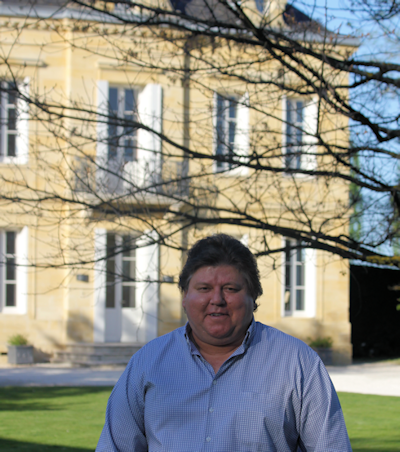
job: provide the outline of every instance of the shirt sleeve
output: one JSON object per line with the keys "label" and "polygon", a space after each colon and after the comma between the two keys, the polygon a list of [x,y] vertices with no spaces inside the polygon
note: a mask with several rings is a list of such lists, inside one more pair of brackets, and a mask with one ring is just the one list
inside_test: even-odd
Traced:
{"label": "shirt sleeve", "polygon": [[300,450],[304,452],[350,452],[352,451],[342,411],[338,397],[325,367],[320,359],[316,357],[314,364],[310,372],[305,376],[304,381],[301,414],[300,437]]}
{"label": "shirt sleeve", "polygon": [[148,447],[144,427],[144,394],[142,380],[133,357],[114,388],[108,401],[106,412],[105,423],[95,452],[148,452]]}

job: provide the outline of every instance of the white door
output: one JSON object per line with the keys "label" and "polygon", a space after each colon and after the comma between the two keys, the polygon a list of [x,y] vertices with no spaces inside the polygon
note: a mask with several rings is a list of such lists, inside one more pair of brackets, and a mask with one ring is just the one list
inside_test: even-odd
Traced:
{"label": "white door", "polygon": [[102,254],[105,258],[97,264],[96,277],[102,281],[97,281],[96,288],[97,294],[95,312],[95,342],[136,342],[145,343],[157,336],[158,286],[158,246],[154,244],[148,244],[143,239],[139,240],[130,235],[121,235],[102,230],[102,239],[96,241],[104,250]]}

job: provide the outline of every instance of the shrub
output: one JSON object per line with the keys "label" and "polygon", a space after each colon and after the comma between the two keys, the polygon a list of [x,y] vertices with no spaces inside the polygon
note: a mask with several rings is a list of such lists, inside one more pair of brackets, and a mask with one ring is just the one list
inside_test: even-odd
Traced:
{"label": "shrub", "polygon": [[8,339],[8,343],[9,345],[18,346],[28,345],[28,340],[25,336],[18,334],[12,336]]}
{"label": "shrub", "polygon": [[333,339],[330,337],[319,337],[321,338],[316,338],[314,339],[308,338],[308,345],[312,348],[332,348],[333,343]]}

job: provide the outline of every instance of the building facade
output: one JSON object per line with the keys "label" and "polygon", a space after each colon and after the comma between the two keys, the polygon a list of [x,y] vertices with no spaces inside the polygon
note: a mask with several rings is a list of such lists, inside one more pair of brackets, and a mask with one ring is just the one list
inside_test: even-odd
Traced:
{"label": "building facade", "polygon": [[[2,180],[0,212],[0,352],[5,353],[9,336],[23,333],[35,347],[36,359],[49,359],[69,344],[142,344],[185,323],[177,281],[187,247],[200,237],[220,231],[232,234],[257,251],[262,239],[281,252],[259,259],[264,291],[255,319],[303,339],[332,336],[335,363],[348,363],[351,359],[349,311],[349,275],[347,262],[321,251],[306,247],[302,242],[272,231],[260,234],[259,229],[228,221],[222,214],[254,216],[277,217],[282,228],[306,221],[292,191],[294,185],[302,192],[303,210],[310,216],[333,209],[334,200],[347,198],[347,186],[336,182],[327,194],[318,178],[302,175],[294,179],[290,169],[312,171],[324,162],[318,159],[316,133],[319,100],[314,96],[290,95],[269,89],[263,90],[236,79],[206,68],[202,56],[213,48],[214,43],[191,41],[193,51],[190,59],[176,47],[179,31],[166,31],[162,43],[150,28],[119,25],[95,12],[48,2],[34,6],[4,2],[0,6],[2,31],[0,172]],[[250,154],[264,145],[270,162],[276,162],[284,169],[264,178],[247,162]],[[268,134],[258,134],[263,121],[254,97],[269,111]],[[278,70],[274,61],[263,63],[271,73]],[[187,148],[195,150],[201,158],[186,153]],[[331,226],[339,230],[344,227],[339,220]],[[282,204],[294,206],[282,214]],[[255,1],[254,15],[263,8]],[[338,139],[345,141],[347,136],[338,132]],[[328,113],[324,123],[333,121]],[[241,50],[232,50],[235,58]]]}

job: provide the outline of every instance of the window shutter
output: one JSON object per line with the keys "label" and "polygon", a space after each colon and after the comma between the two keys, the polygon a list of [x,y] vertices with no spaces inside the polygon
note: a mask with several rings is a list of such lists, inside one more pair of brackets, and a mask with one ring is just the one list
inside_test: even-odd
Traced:
{"label": "window shutter", "polygon": [[318,102],[317,98],[314,98],[304,103],[304,124],[303,143],[304,153],[302,156],[302,168],[309,171],[314,171],[317,167],[317,161],[316,157],[317,147],[317,139],[315,136],[317,132],[318,122]]}
{"label": "window shutter", "polygon": [[28,235],[29,230],[28,227],[24,227],[16,236],[16,262],[17,260],[16,277],[17,282],[16,297],[17,302],[16,304],[18,314],[26,314],[27,310],[28,281]]}
{"label": "window shutter", "polygon": [[106,295],[106,261],[105,259],[106,251],[107,229],[99,228],[95,230],[95,239],[94,244],[95,248],[94,282],[95,290],[94,319],[93,325],[94,327],[94,342],[105,342],[105,317]]}
{"label": "window shutter", "polygon": [[27,103],[25,99],[29,98],[29,86],[30,80],[27,76],[19,86],[19,90],[23,97],[19,97],[17,101],[18,120],[17,121],[16,154],[18,159],[18,163],[25,164],[28,162],[29,148],[29,103]]}
{"label": "window shutter", "polygon": [[[213,96],[212,113],[213,138],[213,156],[215,156],[217,152],[217,109],[218,93],[214,92]],[[217,173],[217,163],[214,159],[213,164],[213,171]]]}
{"label": "window shutter", "polygon": [[240,165],[244,163],[248,163],[249,149],[249,113],[249,94],[245,93],[239,100],[237,106],[236,134],[235,135],[235,153],[236,155],[235,160],[239,163],[239,166],[231,171],[230,174],[240,175],[243,176],[248,174],[248,167]]}
{"label": "window shutter", "polygon": [[96,162],[97,170],[96,174],[97,184],[97,189],[103,191],[108,187],[107,169],[108,153],[108,127],[107,118],[109,113],[108,102],[108,97],[109,85],[108,81],[98,80],[97,83],[97,110],[98,114],[97,131],[97,137]]}
{"label": "window shutter", "polygon": [[137,302],[141,307],[143,314],[142,321],[139,326],[138,337],[139,342],[147,342],[157,337],[158,327],[158,311],[159,293],[158,289],[159,271],[159,245],[156,243],[151,243],[157,237],[154,232],[147,235],[143,235],[137,242],[139,247],[136,251],[136,298]]}
{"label": "window shutter", "polygon": [[314,249],[305,249],[305,263],[306,267],[305,272],[305,315],[308,317],[316,317],[316,294],[317,276],[316,272],[317,258],[317,251]]}
{"label": "window shutter", "polygon": [[[161,138],[152,132],[144,129],[139,129],[138,134],[138,185],[151,185],[157,182],[161,174]],[[143,125],[158,133],[162,132],[162,87],[158,84],[147,84],[138,96],[138,119]]]}

